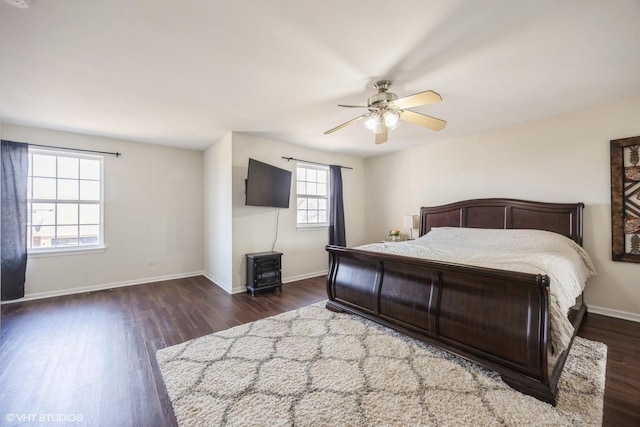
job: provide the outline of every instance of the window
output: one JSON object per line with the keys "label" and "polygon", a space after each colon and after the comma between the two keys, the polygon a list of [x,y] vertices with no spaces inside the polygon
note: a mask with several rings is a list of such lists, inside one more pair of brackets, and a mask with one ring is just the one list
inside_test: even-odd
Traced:
{"label": "window", "polygon": [[297,205],[297,223],[298,227],[328,226],[329,190],[329,168],[326,166],[320,166],[301,163],[298,163],[296,171]]}
{"label": "window", "polygon": [[87,249],[103,246],[103,209],[102,194],[103,158],[99,156],[29,148],[27,246],[30,252],[44,252],[74,249]]}

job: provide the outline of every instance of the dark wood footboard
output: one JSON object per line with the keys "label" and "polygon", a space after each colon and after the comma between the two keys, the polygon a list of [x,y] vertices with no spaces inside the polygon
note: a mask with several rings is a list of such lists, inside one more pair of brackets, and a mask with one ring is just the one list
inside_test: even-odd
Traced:
{"label": "dark wood footboard", "polygon": [[[556,362],[552,370],[549,366],[550,344],[549,327],[549,276],[514,272],[455,264],[332,246],[326,246],[330,257],[330,268],[327,281],[328,309],[358,314],[479,364],[500,373],[507,384],[520,391],[555,405],[557,396],[557,384],[568,350]],[[575,317],[579,323],[584,313],[584,304]]]}

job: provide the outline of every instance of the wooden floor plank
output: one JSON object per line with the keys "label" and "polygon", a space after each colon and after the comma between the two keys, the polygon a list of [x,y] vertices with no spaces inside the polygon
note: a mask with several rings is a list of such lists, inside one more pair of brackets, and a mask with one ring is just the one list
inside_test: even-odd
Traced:
{"label": "wooden floor plank", "polygon": [[584,320],[579,333],[582,337],[596,341],[604,342],[608,347],[607,373],[606,377],[604,403],[604,425],[611,426],[640,426],[640,323],[633,322],[590,313]]}
{"label": "wooden floor plank", "polygon": [[[114,289],[105,291],[2,305],[0,363],[0,426],[8,413],[25,414],[71,413],[81,415],[88,425],[121,426],[176,426],[176,421],[155,358],[158,349],[234,326],[305,306],[326,299],[326,285],[323,276],[284,285],[282,290],[257,295],[243,294],[229,295],[202,276]],[[640,426],[640,324],[589,313],[578,335],[608,344],[607,378],[604,403],[604,426]],[[20,426],[39,424],[26,422]]]}

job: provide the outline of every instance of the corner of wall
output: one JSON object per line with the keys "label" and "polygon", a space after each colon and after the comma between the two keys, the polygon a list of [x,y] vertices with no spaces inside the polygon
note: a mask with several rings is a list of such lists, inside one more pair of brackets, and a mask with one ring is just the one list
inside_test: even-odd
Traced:
{"label": "corner of wall", "polygon": [[203,275],[203,276],[207,278],[209,280],[215,285],[222,289],[226,292],[232,294],[230,293],[235,293],[230,284],[223,281],[216,277],[212,274],[204,270]]}
{"label": "corner of wall", "polygon": [[274,250],[283,253],[282,262],[282,272],[283,282],[287,279],[312,277],[325,274],[327,266],[327,257],[325,249],[328,239],[327,228],[307,229],[297,229],[297,221],[295,185],[292,185],[290,198],[292,202],[289,209],[246,206],[244,199],[244,181],[247,176],[249,157],[295,173],[295,162],[290,162],[284,159],[291,157],[327,164],[340,164],[353,167],[343,174],[343,185],[345,205],[345,221],[347,225],[347,240],[350,245],[357,245],[365,243],[363,218],[365,217],[364,202],[364,159],[348,155],[324,151],[241,133],[234,133],[232,148],[232,187],[233,191],[232,200],[233,239],[232,246],[232,288],[234,293],[244,291],[245,287],[246,254]]}
{"label": "corner of wall", "polygon": [[204,192],[204,237],[203,252],[205,276],[211,280],[227,292],[231,293],[232,287],[231,255],[233,238],[232,231],[232,198],[231,177],[232,165],[231,152],[232,134],[229,133],[215,143],[204,152]]}

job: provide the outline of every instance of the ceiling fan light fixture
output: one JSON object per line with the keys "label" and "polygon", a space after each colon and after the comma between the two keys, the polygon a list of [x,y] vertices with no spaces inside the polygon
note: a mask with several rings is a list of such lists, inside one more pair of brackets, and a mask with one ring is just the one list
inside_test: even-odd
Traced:
{"label": "ceiling fan light fixture", "polygon": [[385,124],[388,129],[394,129],[398,126],[399,122],[400,113],[398,111],[386,110],[383,115],[384,120]]}
{"label": "ceiling fan light fixture", "polygon": [[400,120],[405,121],[436,131],[443,130],[447,123],[443,120],[410,110],[409,108],[441,102],[442,99],[440,95],[430,90],[421,92],[400,98],[395,94],[387,91],[392,81],[382,80],[374,83],[377,93],[369,97],[366,105],[345,105],[339,104],[340,107],[368,109],[368,112],[348,121],[325,132],[325,136],[362,119],[366,127],[375,134],[375,144],[385,143],[388,139],[388,133],[399,125]]}
{"label": "ceiling fan light fixture", "polygon": [[365,127],[375,134],[383,133],[385,128],[388,130],[393,130],[399,125],[400,110],[384,108],[377,111],[373,112],[366,116],[364,121]]}
{"label": "ceiling fan light fixture", "polygon": [[367,128],[375,134],[378,134],[382,132],[382,127],[381,118],[378,112],[370,113],[365,119],[364,123]]}

